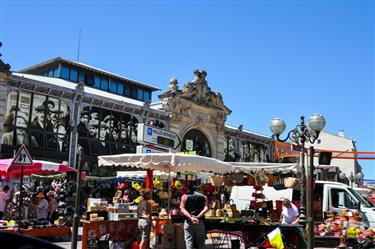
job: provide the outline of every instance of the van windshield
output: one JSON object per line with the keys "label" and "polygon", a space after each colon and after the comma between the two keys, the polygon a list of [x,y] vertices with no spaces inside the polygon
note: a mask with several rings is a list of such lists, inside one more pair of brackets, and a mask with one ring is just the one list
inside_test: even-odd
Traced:
{"label": "van windshield", "polygon": [[358,201],[360,201],[360,202],[365,208],[369,208],[373,206],[359,194],[354,190],[350,188],[348,188],[351,193],[355,196]]}

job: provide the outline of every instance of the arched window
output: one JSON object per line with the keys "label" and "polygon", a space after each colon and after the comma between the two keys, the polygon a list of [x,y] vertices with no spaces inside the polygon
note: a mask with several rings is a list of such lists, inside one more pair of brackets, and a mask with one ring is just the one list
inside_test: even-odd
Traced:
{"label": "arched window", "polygon": [[200,131],[196,129],[191,129],[193,130],[188,131],[184,137],[183,140],[182,147],[182,151],[196,151],[196,154],[202,156],[211,157],[211,149],[208,140],[204,134]]}

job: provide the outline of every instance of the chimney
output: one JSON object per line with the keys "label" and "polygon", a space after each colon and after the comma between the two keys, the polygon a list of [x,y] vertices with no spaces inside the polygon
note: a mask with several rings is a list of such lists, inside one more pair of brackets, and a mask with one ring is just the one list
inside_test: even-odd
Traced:
{"label": "chimney", "polygon": [[338,136],[342,137],[346,137],[345,136],[344,130],[339,130],[338,132]]}

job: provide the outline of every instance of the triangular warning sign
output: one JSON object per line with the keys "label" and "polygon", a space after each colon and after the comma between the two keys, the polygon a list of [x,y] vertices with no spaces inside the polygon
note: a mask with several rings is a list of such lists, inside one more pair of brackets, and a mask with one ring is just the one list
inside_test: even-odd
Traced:
{"label": "triangular warning sign", "polygon": [[33,165],[33,162],[31,157],[25,145],[22,145],[18,151],[17,152],[12,162],[12,164],[19,165]]}

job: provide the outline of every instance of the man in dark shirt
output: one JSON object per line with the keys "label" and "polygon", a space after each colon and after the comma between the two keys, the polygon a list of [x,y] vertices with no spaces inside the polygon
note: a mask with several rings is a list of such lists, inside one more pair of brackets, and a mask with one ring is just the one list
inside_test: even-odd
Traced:
{"label": "man in dark shirt", "polygon": [[185,241],[186,245],[186,249],[194,249],[194,243],[195,241],[199,249],[205,249],[205,235],[204,216],[208,209],[208,201],[206,197],[202,194],[195,192],[194,188],[191,184],[188,188],[187,193],[182,196],[181,201],[180,207],[181,211],[186,218],[184,224]]}

